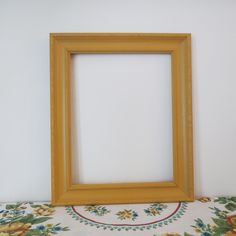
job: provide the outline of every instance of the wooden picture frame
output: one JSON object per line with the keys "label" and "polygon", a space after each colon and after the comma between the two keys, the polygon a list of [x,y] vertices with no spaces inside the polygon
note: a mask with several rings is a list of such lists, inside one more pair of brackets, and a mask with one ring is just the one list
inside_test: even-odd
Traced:
{"label": "wooden picture frame", "polygon": [[[188,201],[193,201],[194,197],[192,139],[192,111],[191,78],[191,34],[155,34],[121,33],[117,34],[113,33],[53,33],[50,35],[51,51],[51,139],[52,147],[51,151],[52,157],[52,205],[59,205],[109,204],[128,203],[163,202]],[[71,93],[71,57],[75,54],[171,54],[172,80],[172,116],[173,138],[173,181],[167,182],[134,183],[90,184],[73,184],[72,177],[72,145],[71,130],[73,129],[71,120],[72,116]]]}

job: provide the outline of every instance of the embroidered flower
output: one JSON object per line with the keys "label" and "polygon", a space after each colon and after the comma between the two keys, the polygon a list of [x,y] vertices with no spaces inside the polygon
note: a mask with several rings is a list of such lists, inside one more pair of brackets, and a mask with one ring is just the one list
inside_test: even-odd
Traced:
{"label": "embroidered flower", "polygon": [[120,211],[117,213],[116,214],[118,217],[118,219],[123,220],[128,219],[135,220],[138,216],[137,212],[133,211],[134,210],[130,210],[124,209],[126,210]]}
{"label": "embroidered flower", "polygon": [[111,211],[106,208],[107,207],[96,205],[89,205],[84,207],[85,209],[85,211],[87,211],[94,214],[94,215],[98,216],[102,216],[110,212]]}
{"label": "embroidered flower", "polygon": [[[34,236],[38,235],[51,236],[58,233],[60,231],[67,231],[70,229],[67,227],[60,227],[60,223],[54,224],[49,224],[43,225],[42,223],[52,218],[47,216],[51,215],[55,210],[51,205],[46,203],[41,205],[32,203],[17,203],[15,204],[7,204],[4,210],[1,210],[0,223],[0,236]],[[26,204],[29,204],[35,214],[29,213],[31,214],[27,213],[23,210],[27,208]]]}
{"label": "embroidered flower", "polygon": [[235,236],[236,235],[236,231],[234,230],[226,232],[225,236]]}
{"label": "embroidered flower", "polygon": [[35,207],[34,210],[34,214],[38,216],[48,216],[52,215],[55,211],[55,209],[52,209],[54,208],[47,205],[42,205],[38,207]]}
{"label": "embroidered flower", "polygon": [[31,224],[29,223],[25,224],[21,222],[15,222],[15,223],[3,225],[0,226],[0,236],[24,236],[27,232],[31,226]]}
{"label": "embroidered flower", "polygon": [[197,200],[203,203],[206,203],[211,201],[212,200],[208,197],[202,197],[198,199]]}
{"label": "embroidered flower", "polygon": [[163,210],[167,208],[167,205],[159,203],[153,203],[155,204],[151,204],[149,208],[145,209],[144,210],[145,213],[149,216],[155,216],[160,214]]}
{"label": "embroidered flower", "polygon": [[37,229],[41,231],[45,230],[45,226],[44,225],[40,225],[36,227]]}
{"label": "embroidered flower", "polygon": [[228,216],[227,219],[227,223],[233,226],[233,228],[235,228],[236,230],[236,215],[231,215],[233,216]]}
{"label": "embroidered flower", "polygon": [[212,236],[212,234],[208,232],[205,232],[200,235],[202,236]]}

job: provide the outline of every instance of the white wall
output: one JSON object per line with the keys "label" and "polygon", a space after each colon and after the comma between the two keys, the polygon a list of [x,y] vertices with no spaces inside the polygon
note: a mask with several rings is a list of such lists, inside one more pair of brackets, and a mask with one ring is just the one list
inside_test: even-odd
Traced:
{"label": "white wall", "polygon": [[0,0],[0,136],[0,178],[1,184],[0,201],[31,200],[50,200],[50,130],[49,75],[49,42],[48,38],[49,32],[192,32],[193,70],[194,139],[196,195],[223,195],[236,194],[235,180],[236,176],[236,76],[236,26],[236,0],[230,0],[135,0],[85,0],[43,0],[39,1],[23,0]]}

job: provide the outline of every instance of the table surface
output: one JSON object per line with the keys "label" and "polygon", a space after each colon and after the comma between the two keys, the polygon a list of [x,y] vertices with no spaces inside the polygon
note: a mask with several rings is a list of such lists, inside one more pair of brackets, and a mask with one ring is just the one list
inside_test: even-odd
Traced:
{"label": "table surface", "polygon": [[193,235],[209,236],[232,235],[236,235],[236,197],[218,197],[214,198],[202,197],[194,202],[188,203],[183,202],[179,203],[160,203],[140,204],[118,205],[98,205],[78,206],[54,207],[48,202],[34,202],[4,203],[0,204],[0,236],[47,236],[60,235],[69,236],[73,235],[86,236],[108,236],[112,235],[129,236],[139,236],[143,235],[148,236],[175,236],[182,235],[186,236]]}

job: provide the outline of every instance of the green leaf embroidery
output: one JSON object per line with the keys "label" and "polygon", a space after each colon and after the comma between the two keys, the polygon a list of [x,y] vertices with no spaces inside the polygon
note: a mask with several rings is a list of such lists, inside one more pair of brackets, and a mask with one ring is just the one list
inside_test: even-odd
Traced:
{"label": "green leaf embroidery", "polygon": [[25,216],[20,219],[19,222],[26,223],[30,223],[33,224],[31,223],[34,218],[33,214],[29,214]]}
{"label": "green leaf embroidery", "polygon": [[225,221],[227,220],[221,219],[212,218],[212,219],[218,227],[214,230],[217,236],[218,234],[221,235],[224,233],[226,233],[226,232],[231,230],[233,228]]}
{"label": "green leaf embroidery", "polygon": [[33,229],[29,231],[28,231],[25,236],[47,236],[49,235],[45,232],[41,232],[41,231],[37,229]]}
{"label": "green leaf embroidery", "polygon": [[34,219],[29,223],[34,224],[38,224],[46,221],[53,218],[49,217],[42,217],[40,218],[36,218]]}
{"label": "green leaf embroidery", "polygon": [[30,206],[33,208],[42,207],[42,205],[36,205],[34,204]]}
{"label": "green leaf embroidery", "polygon": [[236,204],[236,197],[231,197],[231,201],[235,202]]}
{"label": "green leaf embroidery", "polygon": [[232,229],[231,227],[227,226],[226,227],[222,226],[223,227],[216,228],[215,231],[214,236],[220,236],[224,235],[224,234]]}
{"label": "green leaf embroidery", "polygon": [[231,202],[227,204],[226,203],[225,207],[227,210],[234,211],[236,210],[236,204],[235,204]]}
{"label": "green leaf embroidery", "polygon": [[185,236],[194,236],[185,232],[184,235]]}
{"label": "green leaf embroidery", "polygon": [[16,204],[10,204],[6,205],[6,209],[9,210],[13,210],[17,208],[22,204],[20,203]]}

